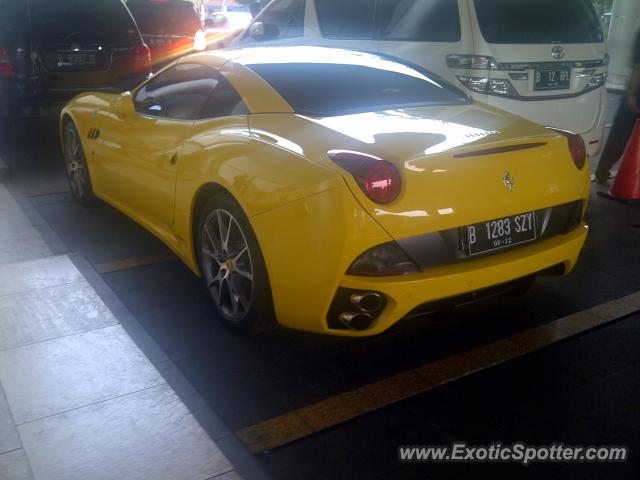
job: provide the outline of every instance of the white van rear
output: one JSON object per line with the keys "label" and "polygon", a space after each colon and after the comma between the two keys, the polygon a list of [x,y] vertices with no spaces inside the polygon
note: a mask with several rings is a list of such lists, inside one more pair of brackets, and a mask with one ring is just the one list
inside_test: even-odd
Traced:
{"label": "white van rear", "polygon": [[251,26],[234,42],[234,46],[283,45],[297,44],[331,46],[386,53],[415,63],[466,89],[476,100],[490,104],[542,124],[582,134],[591,154],[597,154],[601,148],[607,101],[605,85],[608,61],[607,48],[597,15],[590,0],[273,0],[254,20]]}

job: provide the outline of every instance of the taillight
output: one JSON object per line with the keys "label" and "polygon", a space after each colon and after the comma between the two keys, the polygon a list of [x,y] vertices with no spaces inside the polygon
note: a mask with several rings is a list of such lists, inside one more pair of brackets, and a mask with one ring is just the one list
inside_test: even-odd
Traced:
{"label": "taillight", "polygon": [[136,74],[146,74],[150,73],[151,69],[151,56],[149,48],[146,44],[141,44],[136,47],[135,52],[134,70]]}
{"label": "taillight", "polygon": [[373,201],[380,204],[387,204],[393,202],[399,194],[401,189],[401,178],[399,173],[394,165],[379,158],[366,154],[357,152],[342,150],[333,150],[326,153],[339,166],[352,174],[362,191]]}
{"label": "taillight", "polygon": [[194,40],[194,44],[193,48],[197,51],[201,51],[206,50],[207,46],[206,36],[202,30],[198,30],[195,34]]}
{"label": "taillight", "polygon": [[15,77],[15,72],[13,66],[9,59],[9,51],[5,48],[0,48],[0,77]]}
{"label": "taillight", "polygon": [[498,62],[492,57],[487,56],[463,55],[456,54],[456,55],[447,55],[447,64],[449,68],[481,70],[489,70],[491,69],[496,70],[500,69]]}
{"label": "taillight", "polygon": [[587,158],[587,150],[583,139],[581,135],[567,131],[551,127],[547,127],[547,128],[564,136],[568,139],[569,150],[573,161],[576,167],[580,170],[585,166]]}

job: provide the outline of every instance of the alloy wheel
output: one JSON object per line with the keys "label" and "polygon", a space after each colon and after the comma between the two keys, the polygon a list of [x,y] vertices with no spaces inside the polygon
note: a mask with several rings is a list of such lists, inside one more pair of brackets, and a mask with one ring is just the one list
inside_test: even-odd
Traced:
{"label": "alloy wheel", "polygon": [[237,221],[231,213],[223,209],[214,209],[208,214],[203,225],[201,243],[201,255],[206,284],[219,310],[228,320],[236,322],[241,321],[247,314],[251,308],[253,298],[254,276],[250,250],[245,235]]}
{"label": "alloy wheel", "polygon": [[82,198],[88,190],[87,179],[86,162],[79,137],[75,128],[71,127],[67,127],[66,131],[65,148],[65,162],[69,184],[73,194],[77,198]]}

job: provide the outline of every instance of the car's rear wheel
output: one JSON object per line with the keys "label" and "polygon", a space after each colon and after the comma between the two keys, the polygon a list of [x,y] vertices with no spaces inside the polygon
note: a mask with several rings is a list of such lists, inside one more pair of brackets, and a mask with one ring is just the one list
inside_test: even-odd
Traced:
{"label": "car's rear wheel", "polygon": [[252,334],[271,329],[275,325],[270,286],[264,260],[255,235],[247,219],[239,205],[228,194],[220,193],[210,198],[203,209],[200,218],[197,240],[197,248],[202,277],[222,321],[232,329]]}
{"label": "car's rear wheel", "polygon": [[95,200],[86,160],[79,134],[74,124],[69,120],[64,127],[64,159],[68,182],[72,194],[77,201],[84,204],[90,203]]}

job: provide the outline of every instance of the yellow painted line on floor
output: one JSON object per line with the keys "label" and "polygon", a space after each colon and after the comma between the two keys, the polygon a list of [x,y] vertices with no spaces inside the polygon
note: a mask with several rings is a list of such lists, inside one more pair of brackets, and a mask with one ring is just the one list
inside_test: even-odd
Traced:
{"label": "yellow painted line on floor", "polygon": [[144,266],[170,261],[177,258],[172,252],[167,251],[159,254],[150,255],[130,258],[97,264],[94,267],[97,273],[102,274],[110,273],[129,269]]}
{"label": "yellow painted line on floor", "polygon": [[52,195],[70,193],[70,190],[67,188],[61,188],[59,189],[54,189],[50,190],[38,191],[26,194],[27,199],[28,198],[32,198]]}
{"label": "yellow painted line on floor", "polygon": [[425,365],[337,395],[234,432],[240,441],[253,453],[260,454],[334,427],[360,416],[425,392],[440,385],[446,384],[471,374],[505,362],[640,311],[640,292],[561,318],[552,322],[476,348],[435,361]]}

